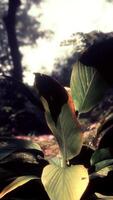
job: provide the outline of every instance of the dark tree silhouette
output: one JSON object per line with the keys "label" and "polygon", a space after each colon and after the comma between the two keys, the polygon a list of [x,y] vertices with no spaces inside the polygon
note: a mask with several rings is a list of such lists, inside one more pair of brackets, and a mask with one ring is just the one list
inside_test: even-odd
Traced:
{"label": "dark tree silhouette", "polygon": [[30,8],[34,5],[38,7],[39,5],[43,0],[30,0],[26,1],[16,0],[8,0],[8,2],[6,1],[1,1],[0,4],[0,31],[1,35],[0,40],[0,73],[4,72],[5,74],[9,74],[19,80],[22,80],[23,72],[26,66],[23,66],[21,62],[22,58],[22,54],[20,53],[19,48],[23,46],[28,45],[32,46],[36,44],[36,40],[40,37],[48,38],[52,36],[53,32],[49,30],[40,31],[39,29],[40,27],[40,23],[37,18],[30,16],[29,13]]}
{"label": "dark tree silhouette", "polygon": [[6,28],[8,37],[8,42],[10,47],[12,59],[13,63],[12,76],[16,78],[18,80],[22,81],[22,70],[21,59],[21,55],[19,51],[18,43],[16,35],[16,13],[18,9],[21,4],[20,0],[9,0],[8,11],[7,15],[3,17]]}

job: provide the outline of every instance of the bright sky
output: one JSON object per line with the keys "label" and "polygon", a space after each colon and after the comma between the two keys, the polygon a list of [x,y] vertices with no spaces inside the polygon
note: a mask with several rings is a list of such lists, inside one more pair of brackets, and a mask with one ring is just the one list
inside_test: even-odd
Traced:
{"label": "bright sky", "polygon": [[[61,60],[65,59],[72,51],[73,46],[61,47],[60,44],[63,40],[70,38],[73,33],[80,32],[90,32],[94,30],[102,31],[107,32],[113,31],[113,3],[109,3],[105,0],[49,0],[44,0],[37,9],[34,5],[30,10],[29,14],[37,17],[37,20],[41,23],[40,30],[51,30],[55,33],[51,39],[45,39],[39,38],[37,41],[37,46],[34,48],[29,47],[25,47],[21,50],[24,53],[23,62],[27,67],[27,71],[25,73],[25,82],[29,82],[27,83],[32,85],[34,78],[33,72],[38,72],[36,71],[43,72],[46,68],[46,71],[49,75],[54,67],[55,62],[58,57]],[[40,16],[39,18],[39,14],[41,14]]]}

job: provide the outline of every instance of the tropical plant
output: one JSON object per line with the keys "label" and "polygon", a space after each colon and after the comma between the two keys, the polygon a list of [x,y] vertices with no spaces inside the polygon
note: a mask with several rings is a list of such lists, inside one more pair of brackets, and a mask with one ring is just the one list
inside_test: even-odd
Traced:
{"label": "tropical plant", "polygon": [[[71,95],[55,80],[50,77],[46,75],[37,73],[35,78],[35,82],[34,87],[39,96],[44,108],[46,121],[49,127],[54,135],[59,146],[60,152],[60,157],[54,157],[48,160],[45,165],[42,166],[43,169],[39,176],[35,174],[28,174],[18,175],[14,178],[13,182],[11,182],[2,190],[0,194],[0,198],[4,197],[8,193],[22,185],[32,180],[38,179],[43,185],[48,195],[51,200],[74,200],[98,198],[95,192],[104,194],[100,186],[103,181],[108,181],[109,175],[112,181],[111,174],[108,174],[113,172],[113,158],[112,151],[110,146],[99,148],[95,151],[88,147],[84,146],[84,133],[80,118],[79,117],[81,113],[85,113],[89,111],[98,104],[100,100],[104,97],[105,91],[107,91],[109,87],[107,83],[103,79],[99,73],[95,68],[86,66],[79,62],[73,66],[70,84],[71,88]],[[23,150],[28,152],[28,150],[34,154],[34,148],[36,152],[42,151],[38,145],[34,145],[30,142],[26,144],[26,142],[16,140],[11,142],[6,146],[1,148],[0,155],[1,159],[0,162],[0,166],[5,162],[7,162],[12,153],[18,152]],[[102,127],[99,131],[103,130]],[[77,114],[77,110],[78,112],[78,117]],[[104,195],[107,193],[106,191]],[[112,191],[110,195],[113,193]]]}

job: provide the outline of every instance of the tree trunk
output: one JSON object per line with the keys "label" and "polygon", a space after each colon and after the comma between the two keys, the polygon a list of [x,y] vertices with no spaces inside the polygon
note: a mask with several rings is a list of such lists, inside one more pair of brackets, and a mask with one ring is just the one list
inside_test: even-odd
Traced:
{"label": "tree trunk", "polygon": [[21,55],[19,51],[18,43],[16,35],[16,27],[15,29],[16,23],[16,14],[17,10],[21,4],[20,0],[9,0],[8,11],[7,15],[3,18],[5,24],[8,37],[8,41],[11,53],[13,63],[12,76],[16,79],[20,81],[22,81],[22,68],[21,59]]}

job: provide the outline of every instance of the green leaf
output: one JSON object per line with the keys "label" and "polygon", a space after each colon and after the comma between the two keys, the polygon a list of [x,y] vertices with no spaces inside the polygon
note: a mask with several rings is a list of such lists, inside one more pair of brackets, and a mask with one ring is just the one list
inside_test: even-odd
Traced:
{"label": "green leaf", "polygon": [[47,75],[38,73],[36,73],[35,76],[35,81],[34,85],[36,89],[36,92],[38,89],[38,95],[39,93],[40,97],[44,97],[46,100],[48,104],[49,108],[52,118],[52,119],[56,124],[56,122],[61,110],[61,108],[68,100],[68,94],[67,92],[61,84],[57,81],[51,77]]}
{"label": "green leaf", "polygon": [[[42,151],[40,146],[38,146],[40,145],[36,143],[31,140],[20,139],[14,138],[3,138],[3,140],[1,140],[7,142],[8,148],[15,148],[16,147],[18,149],[22,149],[20,148],[24,149],[22,148],[29,149],[33,149],[37,150]],[[5,149],[6,147],[7,146],[2,147]]]}
{"label": "green leaf", "polygon": [[86,66],[79,62],[73,66],[73,70],[72,72],[70,85],[71,85],[72,96],[75,104],[76,110],[77,110],[81,113],[89,111],[92,108],[101,100],[104,95],[106,90],[108,89],[108,85],[107,84],[102,78],[99,73],[95,68]]}
{"label": "green leaf", "polygon": [[42,153],[42,151],[40,147],[37,143],[30,141],[22,139],[10,138],[3,138],[3,141],[1,138],[1,141],[6,143],[5,146],[1,147],[0,150],[0,161],[1,161],[12,154],[13,153],[17,151],[21,151],[26,150],[26,151],[28,150],[32,150]]}
{"label": "green leaf", "polygon": [[47,159],[49,163],[54,165],[61,166],[62,160],[62,158],[52,157],[54,158]]}
{"label": "green leaf", "polygon": [[113,155],[111,153],[109,148],[104,148],[100,149],[97,149],[93,154],[90,161],[91,165],[95,165],[95,164],[100,162],[104,160],[112,159],[113,157]]}
{"label": "green leaf", "polygon": [[92,166],[95,166],[95,170],[96,172],[112,164],[113,164],[113,156],[109,148],[104,148],[102,149],[97,149],[93,154],[91,158],[90,162]]}
{"label": "green leaf", "polygon": [[100,177],[104,176],[107,176],[110,171],[113,171],[113,165],[109,165],[111,166],[107,166],[105,167],[100,169],[97,173],[98,174],[102,176]]}
{"label": "green leaf", "polygon": [[3,189],[0,194],[0,199],[4,197],[5,195],[19,187],[25,184],[30,181],[36,179],[40,179],[38,177],[34,176],[21,176],[17,178]]}
{"label": "green leaf", "polygon": [[99,171],[104,168],[108,166],[113,164],[113,159],[106,159],[108,160],[104,160],[99,162],[95,164],[95,170],[96,172]]}
{"label": "green leaf", "polygon": [[82,147],[83,141],[83,135],[81,130],[79,124],[78,125],[76,119],[73,118],[72,113],[68,105],[69,104],[64,104],[64,106],[63,106],[60,114],[58,119],[57,126],[57,131],[58,129],[57,136],[57,140],[59,144],[61,151],[63,155],[66,159],[67,160],[72,158],[76,155],[78,155]]}
{"label": "green leaf", "polygon": [[[62,107],[60,115],[59,116],[56,125],[52,119],[51,115],[48,108],[47,110],[46,108],[46,112],[45,114],[47,123],[49,127],[55,136],[62,154],[66,161],[72,158],[80,152],[83,142],[83,135],[82,135],[80,127],[75,117],[75,120],[68,104],[64,104]],[[45,99],[43,100],[47,103]]]}
{"label": "green leaf", "polygon": [[89,182],[88,173],[86,169],[83,165],[77,165],[64,168],[61,168],[54,165],[47,165],[43,170],[43,171],[41,179],[44,186],[51,200],[80,200],[80,199],[86,188]]}
{"label": "green leaf", "polygon": [[82,134],[81,133],[81,129],[75,113],[74,104],[72,98],[62,86],[56,81],[50,77],[46,75],[37,74],[36,77],[35,83],[36,87],[38,90],[40,95],[40,99],[44,107],[45,111],[45,115],[47,123],[50,129],[54,135],[55,136],[60,148],[62,154],[63,160],[64,161],[65,161],[72,158],[80,152],[82,146],[83,140]]}

